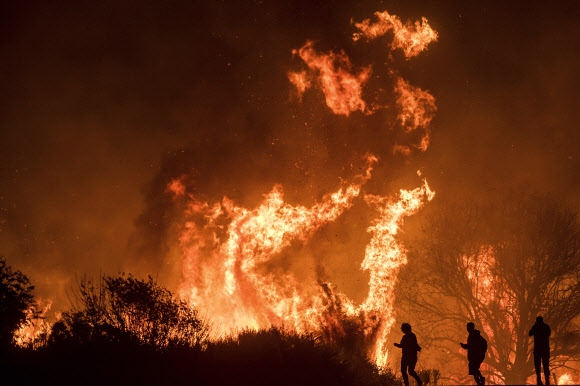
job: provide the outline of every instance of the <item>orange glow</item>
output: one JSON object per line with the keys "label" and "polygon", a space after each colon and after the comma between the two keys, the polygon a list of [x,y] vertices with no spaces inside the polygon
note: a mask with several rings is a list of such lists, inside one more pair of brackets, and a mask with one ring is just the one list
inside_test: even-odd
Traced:
{"label": "orange glow", "polygon": [[334,220],[352,205],[352,200],[359,195],[361,187],[368,179],[376,158],[369,156],[366,173],[355,178],[354,182],[325,197],[311,208],[289,205],[284,202],[282,186],[275,186],[258,207],[252,210],[240,207],[226,197],[214,206],[192,200],[188,214],[204,224],[201,228],[195,221],[187,221],[180,239],[184,254],[184,281],[181,292],[198,307],[208,311],[219,328],[229,331],[239,327],[267,327],[273,324],[291,326],[299,331],[311,330],[310,324],[315,323],[317,288],[304,288],[291,276],[285,273],[277,276],[271,273],[262,276],[257,269],[259,264],[267,262],[294,241],[304,242],[320,227]]}
{"label": "orange glow", "polygon": [[[462,261],[467,277],[471,284],[472,292],[472,296],[480,301],[483,306],[489,309],[492,305],[508,315],[512,315],[516,314],[516,303],[515,296],[507,290],[509,287],[503,277],[494,275],[493,271],[496,265],[494,251],[491,246],[482,246],[476,255],[466,256],[462,256]],[[510,355],[510,360],[514,360],[516,349],[515,345],[518,340],[514,325],[514,321],[507,316],[502,322],[503,324],[502,328],[509,332],[511,336],[512,348]],[[494,331],[484,319],[481,326],[489,338],[494,339]],[[489,351],[492,356],[499,357],[499,354],[495,345],[489,344]]]}
{"label": "orange glow", "polygon": [[[352,66],[348,57],[344,53],[334,54],[336,53],[322,54],[315,51],[312,42],[307,42],[303,47],[298,50],[294,50],[292,54],[297,54],[307,65],[310,69],[316,72],[318,81],[324,93],[327,105],[335,114],[348,116],[355,111],[360,111],[364,113],[369,113],[366,104],[362,98],[362,87],[369,77],[371,72],[370,67],[364,68],[357,74],[353,74]],[[303,74],[297,76],[295,72],[289,75],[291,81],[297,88],[300,95],[310,84],[304,81],[305,77]]]}
{"label": "orange glow", "polygon": [[[331,52],[327,54],[319,53],[313,48],[313,44],[310,40],[301,48],[292,52],[297,55],[308,65],[309,71],[287,73],[289,80],[293,85],[301,102],[304,91],[313,86],[319,86],[324,93],[327,105],[335,114],[348,116],[356,110],[368,115],[394,104],[375,101],[370,108],[363,98],[363,91],[371,74],[371,66],[366,67],[357,73],[353,71],[350,59],[342,52],[338,54]],[[426,151],[430,143],[431,130],[430,125],[436,111],[435,99],[429,92],[413,86],[401,77],[395,75],[393,92],[396,99],[394,105],[397,112],[397,120],[407,134],[413,134],[414,140],[409,144],[394,144],[393,153],[409,156],[413,150]],[[354,34],[355,42],[363,37],[373,39],[393,30],[395,35],[392,48],[402,48],[408,58],[415,56],[424,50],[429,43],[437,39],[437,33],[431,29],[423,17],[423,23],[416,22],[413,27],[409,22],[404,26],[397,17],[384,12],[376,12],[379,22],[371,23],[368,19],[354,25],[360,31]],[[390,70],[389,77],[393,76],[394,72]]]}
{"label": "orange glow", "polygon": [[574,381],[573,377],[570,374],[566,373],[558,377],[558,385],[574,385],[579,383],[575,381]]}
{"label": "orange glow", "polygon": [[300,72],[291,72],[287,75],[290,81],[295,87],[298,95],[298,99],[301,100],[304,93],[311,85],[311,83],[308,79],[306,71]]}
{"label": "orange glow", "polygon": [[399,108],[399,113],[398,118],[401,123],[408,133],[420,129],[424,130],[419,142],[415,147],[422,151],[426,151],[430,142],[430,123],[434,116],[436,109],[435,102],[435,98],[429,93],[411,85],[402,78],[398,78],[395,90],[397,96],[397,104]]}
{"label": "orange glow", "polygon": [[359,23],[354,23],[355,27],[360,31],[353,34],[353,40],[357,41],[362,38],[371,40],[384,35],[390,31],[395,35],[391,45],[393,49],[401,48],[407,58],[416,56],[426,49],[428,44],[437,40],[438,36],[436,32],[429,25],[426,18],[423,17],[421,22],[417,21],[414,23],[408,22],[403,24],[397,16],[391,15],[386,11],[382,12],[374,12],[378,20],[373,23],[370,19],[366,19]]}
{"label": "orange glow", "polygon": [[[385,344],[388,332],[394,321],[393,298],[398,269],[406,260],[404,249],[394,237],[404,217],[414,213],[434,195],[426,183],[413,191],[401,190],[398,199],[366,194],[363,199],[377,212],[377,216],[367,231],[373,234],[360,269],[370,272],[369,292],[364,302],[357,306],[345,295],[336,291],[332,283],[312,282],[299,282],[293,274],[282,270],[264,270],[263,265],[294,243],[305,243],[321,227],[335,220],[353,205],[353,199],[360,195],[362,187],[371,177],[372,166],[378,159],[368,155],[366,171],[310,207],[293,206],[284,202],[282,186],[275,186],[255,209],[242,208],[227,198],[213,205],[192,200],[187,216],[193,220],[184,223],[180,240],[183,253],[183,282],[179,293],[206,313],[216,325],[218,333],[231,333],[243,328],[266,328],[272,325],[279,326],[299,332],[319,332],[326,328],[340,328],[340,317],[355,317],[361,321],[360,328],[368,339],[368,355],[380,365],[385,365],[388,353]],[[331,311],[338,305],[344,314]]]}
{"label": "orange glow", "polygon": [[370,270],[369,293],[361,308],[367,315],[376,314],[381,318],[378,332],[371,356],[380,367],[386,365],[388,354],[386,343],[388,333],[394,322],[394,289],[399,268],[407,262],[404,247],[397,241],[395,237],[404,217],[416,213],[422,206],[425,200],[429,201],[433,199],[435,193],[431,190],[425,180],[424,185],[411,191],[401,190],[397,202],[387,197],[371,195],[366,195],[365,200],[368,204],[376,208],[378,216],[367,230],[373,235],[365,251],[365,258],[361,266],[362,270]]}
{"label": "orange glow", "polygon": [[174,179],[169,183],[166,190],[173,193],[175,197],[182,196],[185,194],[185,187],[182,182],[178,179]]}
{"label": "orange glow", "polygon": [[[34,346],[35,342],[44,335],[48,335],[51,330],[52,324],[45,321],[45,319],[52,306],[52,300],[39,298],[36,305],[34,305],[27,311],[29,323],[21,325],[19,329],[14,334],[14,340],[17,346],[24,347]],[[32,316],[36,308],[40,308],[40,313],[38,319],[31,319]]]}
{"label": "orange glow", "polygon": [[[309,207],[288,204],[284,199],[283,187],[276,184],[255,208],[243,208],[227,197],[216,203],[203,202],[190,194],[179,241],[183,257],[183,281],[179,289],[180,295],[205,312],[215,327],[215,333],[233,333],[245,328],[267,328],[273,325],[294,331],[322,333],[331,340],[344,336],[344,321],[354,322],[364,340],[368,356],[379,366],[385,366],[388,359],[387,336],[395,320],[394,291],[400,267],[407,262],[405,248],[396,238],[405,217],[415,213],[434,196],[427,183],[413,190],[401,190],[397,197],[361,193],[378,159],[369,154],[366,169],[362,174],[345,181],[335,192],[326,195]],[[307,243],[323,226],[334,222],[355,204],[355,198],[361,196],[374,215],[367,230],[371,235],[360,268],[369,274],[368,294],[361,304],[356,304],[332,284],[317,278],[310,281],[299,279],[287,269],[271,263],[290,247]],[[315,50],[311,41],[293,52],[306,64],[306,71],[287,73],[300,101],[308,87],[319,87],[324,93],[326,104],[334,114],[348,116],[356,110],[369,115],[386,106],[369,107],[363,99],[363,89],[371,74],[370,66],[356,71],[346,53],[321,53]],[[398,120],[407,133],[423,132],[417,145],[396,145],[393,151],[409,155],[412,149],[426,150],[429,144],[429,126],[435,111],[435,99],[427,92],[413,86],[397,77],[394,90]],[[356,25],[360,31],[378,36],[392,29],[395,34],[394,45],[403,49],[408,58],[416,55],[438,36],[426,23],[403,26],[397,18],[384,13],[376,13],[383,21],[372,26],[368,20]],[[167,190],[175,193],[179,185]],[[364,35],[355,33],[355,40]]]}

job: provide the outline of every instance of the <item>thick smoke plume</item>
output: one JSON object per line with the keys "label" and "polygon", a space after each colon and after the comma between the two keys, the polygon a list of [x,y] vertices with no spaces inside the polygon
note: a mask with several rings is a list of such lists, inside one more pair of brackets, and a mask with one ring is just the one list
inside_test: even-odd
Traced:
{"label": "thick smoke plume", "polygon": [[[0,6],[3,91],[0,100],[0,253],[9,263],[30,276],[38,296],[52,300],[55,312],[68,306],[67,294],[78,276],[122,271],[152,275],[176,292],[182,283],[183,257],[178,238],[190,194],[201,202],[218,203],[225,196],[239,208],[255,209],[276,184],[282,186],[286,204],[308,208],[365,170],[364,154],[371,153],[379,159],[353,206],[335,221],[319,229],[305,244],[291,243],[265,270],[281,267],[303,280],[330,282],[358,305],[367,295],[368,273],[360,270],[375,214],[364,200],[366,194],[397,197],[400,189],[413,190],[422,183],[415,173],[420,170],[438,196],[414,216],[438,210],[438,203],[520,189],[550,193],[579,205],[579,99],[577,7],[571,4],[548,5],[533,0],[525,7],[489,1],[433,3],[415,1],[395,2],[386,10],[367,4],[341,2],[265,1],[240,4],[190,2],[152,3],[107,0],[98,2],[5,2]],[[413,217],[408,218],[402,231],[413,233]],[[400,42],[429,37],[427,45]],[[347,92],[355,98],[339,103]]]}

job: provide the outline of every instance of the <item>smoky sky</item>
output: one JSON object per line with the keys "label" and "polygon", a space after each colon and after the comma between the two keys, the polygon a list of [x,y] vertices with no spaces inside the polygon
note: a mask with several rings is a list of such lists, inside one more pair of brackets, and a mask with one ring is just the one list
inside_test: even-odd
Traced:
{"label": "smoky sky", "polygon": [[[577,205],[579,194],[579,157],[580,79],[578,72],[580,50],[579,7],[572,1],[550,3],[532,1],[520,6],[517,2],[413,1],[253,1],[234,3],[217,1],[106,1],[3,2],[0,14],[0,80],[0,255],[31,278],[39,296],[62,298],[77,275],[124,272],[172,276],[181,268],[166,257],[172,247],[167,241],[176,213],[165,187],[173,179],[183,177],[189,192],[203,200],[217,201],[224,195],[247,207],[255,206],[275,183],[282,184],[288,201],[307,206],[337,187],[341,180],[360,172],[362,155],[373,152],[380,160],[366,189],[371,193],[389,194],[419,185],[418,169],[437,193],[436,201],[517,189],[550,192]],[[392,153],[392,145],[406,139],[389,109],[369,117],[357,111],[347,117],[334,115],[325,105],[323,92],[309,89],[300,102],[294,95],[286,74],[304,65],[291,51],[312,40],[319,51],[347,53],[356,68],[373,65],[368,99],[378,98],[393,72],[436,97],[430,149],[407,156]],[[389,36],[363,45],[352,43],[353,24],[385,10],[405,21],[426,18],[440,36],[422,55],[408,59],[388,48]],[[364,232],[367,222],[364,213],[347,215],[347,221]],[[331,241],[316,248],[334,248]],[[357,238],[343,231],[342,238]]]}

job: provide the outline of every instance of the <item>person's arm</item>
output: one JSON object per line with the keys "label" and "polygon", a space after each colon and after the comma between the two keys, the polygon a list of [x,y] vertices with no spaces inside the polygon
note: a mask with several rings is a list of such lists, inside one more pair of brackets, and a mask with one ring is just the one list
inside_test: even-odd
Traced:
{"label": "person's arm", "polygon": [[472,335],[471,332],[468,336],[466,344],[462,343],[460,343],[461,347],[465,349],[469,349],[471,347],[472,343]]}
{"label": "person's arm", "polygon": [[535,333],[535,325],[536,327],[535,323],[530,330],[529,332],[529,336],[533,336]]}
{"label": "person's arm", "polygon": [[404,339],[405,339],[404,336],[403,337],[400,342],[401,343],[397,343],[395,342],[394,344],[395,346],[401,348],[403,347]]}

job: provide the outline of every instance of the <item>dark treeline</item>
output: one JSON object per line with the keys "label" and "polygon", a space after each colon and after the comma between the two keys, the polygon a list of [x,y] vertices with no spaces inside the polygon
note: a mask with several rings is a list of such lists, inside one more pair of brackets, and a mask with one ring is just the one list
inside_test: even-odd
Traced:
{"label": "dark treeline", "polygon": [[3,378],[11,381],[6,384],[82,385],[238,385],[395,385],[399,383],[391,373],[382,374],[369,362],[360,359],[348,358],[338,350],[322,343],[313,336],[288,334],[276,329],[255,332],[244,332],[238,337],[209,343],[205,349],[186,347],[175,347],[163,350],[119,342],[68,344],[57,347],[51,345],[38,349],[13,348],[2,361]]}
{"label": "dark treeline", "polygon": [[[97,282],[84,278],[79,281],[72,297],[71,308],[63,313],[48,332],[26,347],[17,346],[13,340],[4,339],[0,354],[1,384],[14,385],[235,385],[396,385],[400,383],[391,371],[381,371],[361,353],[349,352],[312,334],[297,334],[274,328],[259,331],[245,330],[234,336],[210,339],[211,323],[200,318],[198,311],[184,302],[175,299],[171,293],[149,278],[145,280],[122,274],[118,276],[102,276]],[[27,317],[38,317],[37,313],[26,311],[35,306],[31,294],[34,288],[23,273],[13,270],[2,260],[2,301],[4,331],[14,333],[22,323],[30,322]]]}

